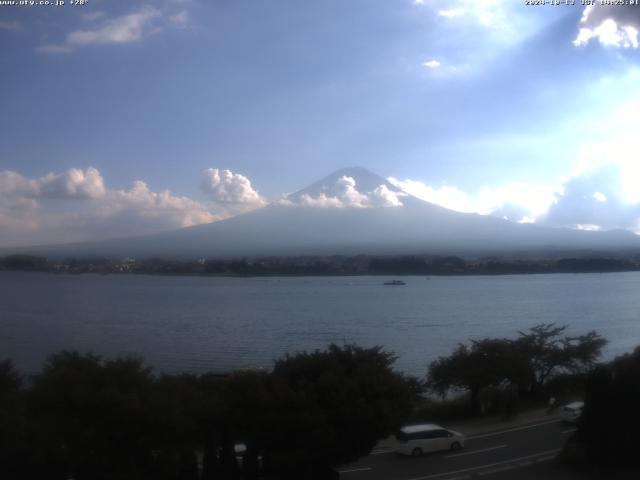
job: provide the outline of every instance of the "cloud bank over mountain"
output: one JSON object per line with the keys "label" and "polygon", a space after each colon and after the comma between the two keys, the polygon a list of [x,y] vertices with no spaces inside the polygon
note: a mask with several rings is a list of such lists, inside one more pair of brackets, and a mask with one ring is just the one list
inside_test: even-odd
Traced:
{"label": "cloud bank over mountain", "polygon": [[203,172],[203,176],[201,184],[202,191],[209,196],[213,201],[226,204],[242,206],[243,205],[252,208],[257,208],[265,205],[265,201],[256,190],[254,190],[249,179],[241,174],[234,173],[229,170],[221,170],[214,168],[209,168]]}
{"label": "cloud bank over mountain", "polygon": [[615,160],[603,161],[602,151],[616,151],[612,146],[619,145],[619,138],[612,143],[595,143],[583,149],[581,159],[567,175],[554,184],[515,182],[496,187],[481,186],[475,191],[467,191],[454,185],[433,185],[417,179],[380,178],[361,168],[344,169],[299,192],[269,200],[260,194],[247,176],[225,169],[209,168],[202,172],[200,181],[201,199],[178,195],[168,190],[154,190],[142,180],[136,180],[127,188],[110,188],[99,170],[91,167],[84,169],[76,168],[31,179],[15,171],[0,171],[0,246],[12,246],[71,242],[143,235],[214,222],[262,208],[270,204],[303,209],[351,209],[402,208],[416,198],[454,211],[492,216],[518,223],[527,223],[584,230],[602,230],[625,229],[640,233],[640,196],[636,187],[640,177],[640,168],[632,157],[617,156]]}
{"label": "cloud bank over mountain", "polygon": [[403,192],[395,191],[390,190],[388,186],[384,184],[380,184],[370,191],[360,191],[356,181],[353,176],[343,175],[337,179],[333,185],[328,185],[324,191],[315,196],[310,193],[303,193],[298,196],[298,200],[286,199],[278,202],[283,205],[308,207],[331,208],[364,208],[387,207],[402,207],[403,205],[401,198],[407,194]]}
{"label": "cloud bank over mountain", "polygon": [[555,185],[547,185],[528,183],[511,183],[498,188],[483,187],[475,194],[467,193],[454,186],[431,186],[424,182],[410,179],[401,180],[391,177],[388,181],[411,194],[426,201],[457,211],[490,215],[521,223],[534,223],[557,227],[597,230],[627,229],[640,234],[640,198],[630,198],[624,194],[626,183],[640,181],[640,169],[631,163],[615,161],[594,165],[582,170],[578,170],[564,178]]}
{"label": "cloud bank over mountain", "polygon": [[1,242],[4,246],[27,244],[69,242],[138,235],[207,223],[229,216],[216,212],[213,207],[185,196],[174,195],[170,190],[152,191],[144,181],[136,180],[126,189],[109,189],[99,171],[91,167],[84,170],[73,168],[61,173],[50,173],[42,177],[31,179],[13,171],[0,171],[0,232]]}

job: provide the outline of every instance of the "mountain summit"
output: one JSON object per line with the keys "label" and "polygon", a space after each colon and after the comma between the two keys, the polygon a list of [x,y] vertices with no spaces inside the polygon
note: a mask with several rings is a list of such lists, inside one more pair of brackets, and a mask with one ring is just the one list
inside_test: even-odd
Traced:
{"label": "mountain summit", "polygon": [[640,248],[640,237],[628,232],[591,232],[554,228],[531,224],[518,224],[494,217],[456,212],[410,196],[381,177],[362,168],[353,167],[340,170],[278,202],[248,213],[213,223],[141,237],[41,248],[29,248],[28,252],[54,256],[88,256],[95,255],[117,257],[180,257],[184,258],[213,257],[381,254],[477,254],[556,250],[602,250]]}

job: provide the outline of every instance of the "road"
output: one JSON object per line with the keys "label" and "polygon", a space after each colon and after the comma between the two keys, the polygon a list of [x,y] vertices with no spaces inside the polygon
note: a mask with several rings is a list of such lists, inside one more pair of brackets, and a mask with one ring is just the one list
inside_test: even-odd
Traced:
{"label": "road", "polygon": [[551,468],[547,465],[557,454],[575,428],[565,425],[557,419],[553,419],[493,432],[477,434],[467,437],[465,449],[458,452],[444,452],[434,453],[417,458],[399,456],[393,451],[376,451],[355,463],[340,468],[341,479],[350,480],[467,480],[481,478],[498,479],[509,478],[509,473],[518,468],[518,480],[540,478],[542,471],[547,472],[542,476],[549,480],[566,476],[555,476],[547,471]]}

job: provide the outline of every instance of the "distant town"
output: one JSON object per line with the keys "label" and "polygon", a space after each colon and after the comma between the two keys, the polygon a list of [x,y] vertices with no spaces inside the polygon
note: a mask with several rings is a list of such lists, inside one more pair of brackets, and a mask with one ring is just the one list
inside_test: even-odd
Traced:
{"label": "distant town", "polygon": [[465,259],[458,256],[371,256],[367,255],[339,256],[266,257],[262,258],[173,260],[157,258],[125,258],[121,259],[101,258],[70,258],[61,260],[29,255],[11,255],[0,259],[0,270],[13,271],[33,271],[66,274],[141,274],[215,276],[272,276],[408,275],[489,275],[551,273],[586,273],[640,271],[640,254],[627,256],[592,256],[522,259],[498,257],[486,257],[474,259]]}

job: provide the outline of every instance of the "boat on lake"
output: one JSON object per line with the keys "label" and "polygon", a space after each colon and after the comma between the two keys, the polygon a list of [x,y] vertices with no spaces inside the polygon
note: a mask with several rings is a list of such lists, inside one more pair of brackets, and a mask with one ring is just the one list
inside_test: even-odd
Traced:
{"label": "boat on lake", "polygon": [[404,281],[400,280],[394,280],[390,281],[384,282],[384,285],[390,285],[397,286],[406,285],[406,283]]}

